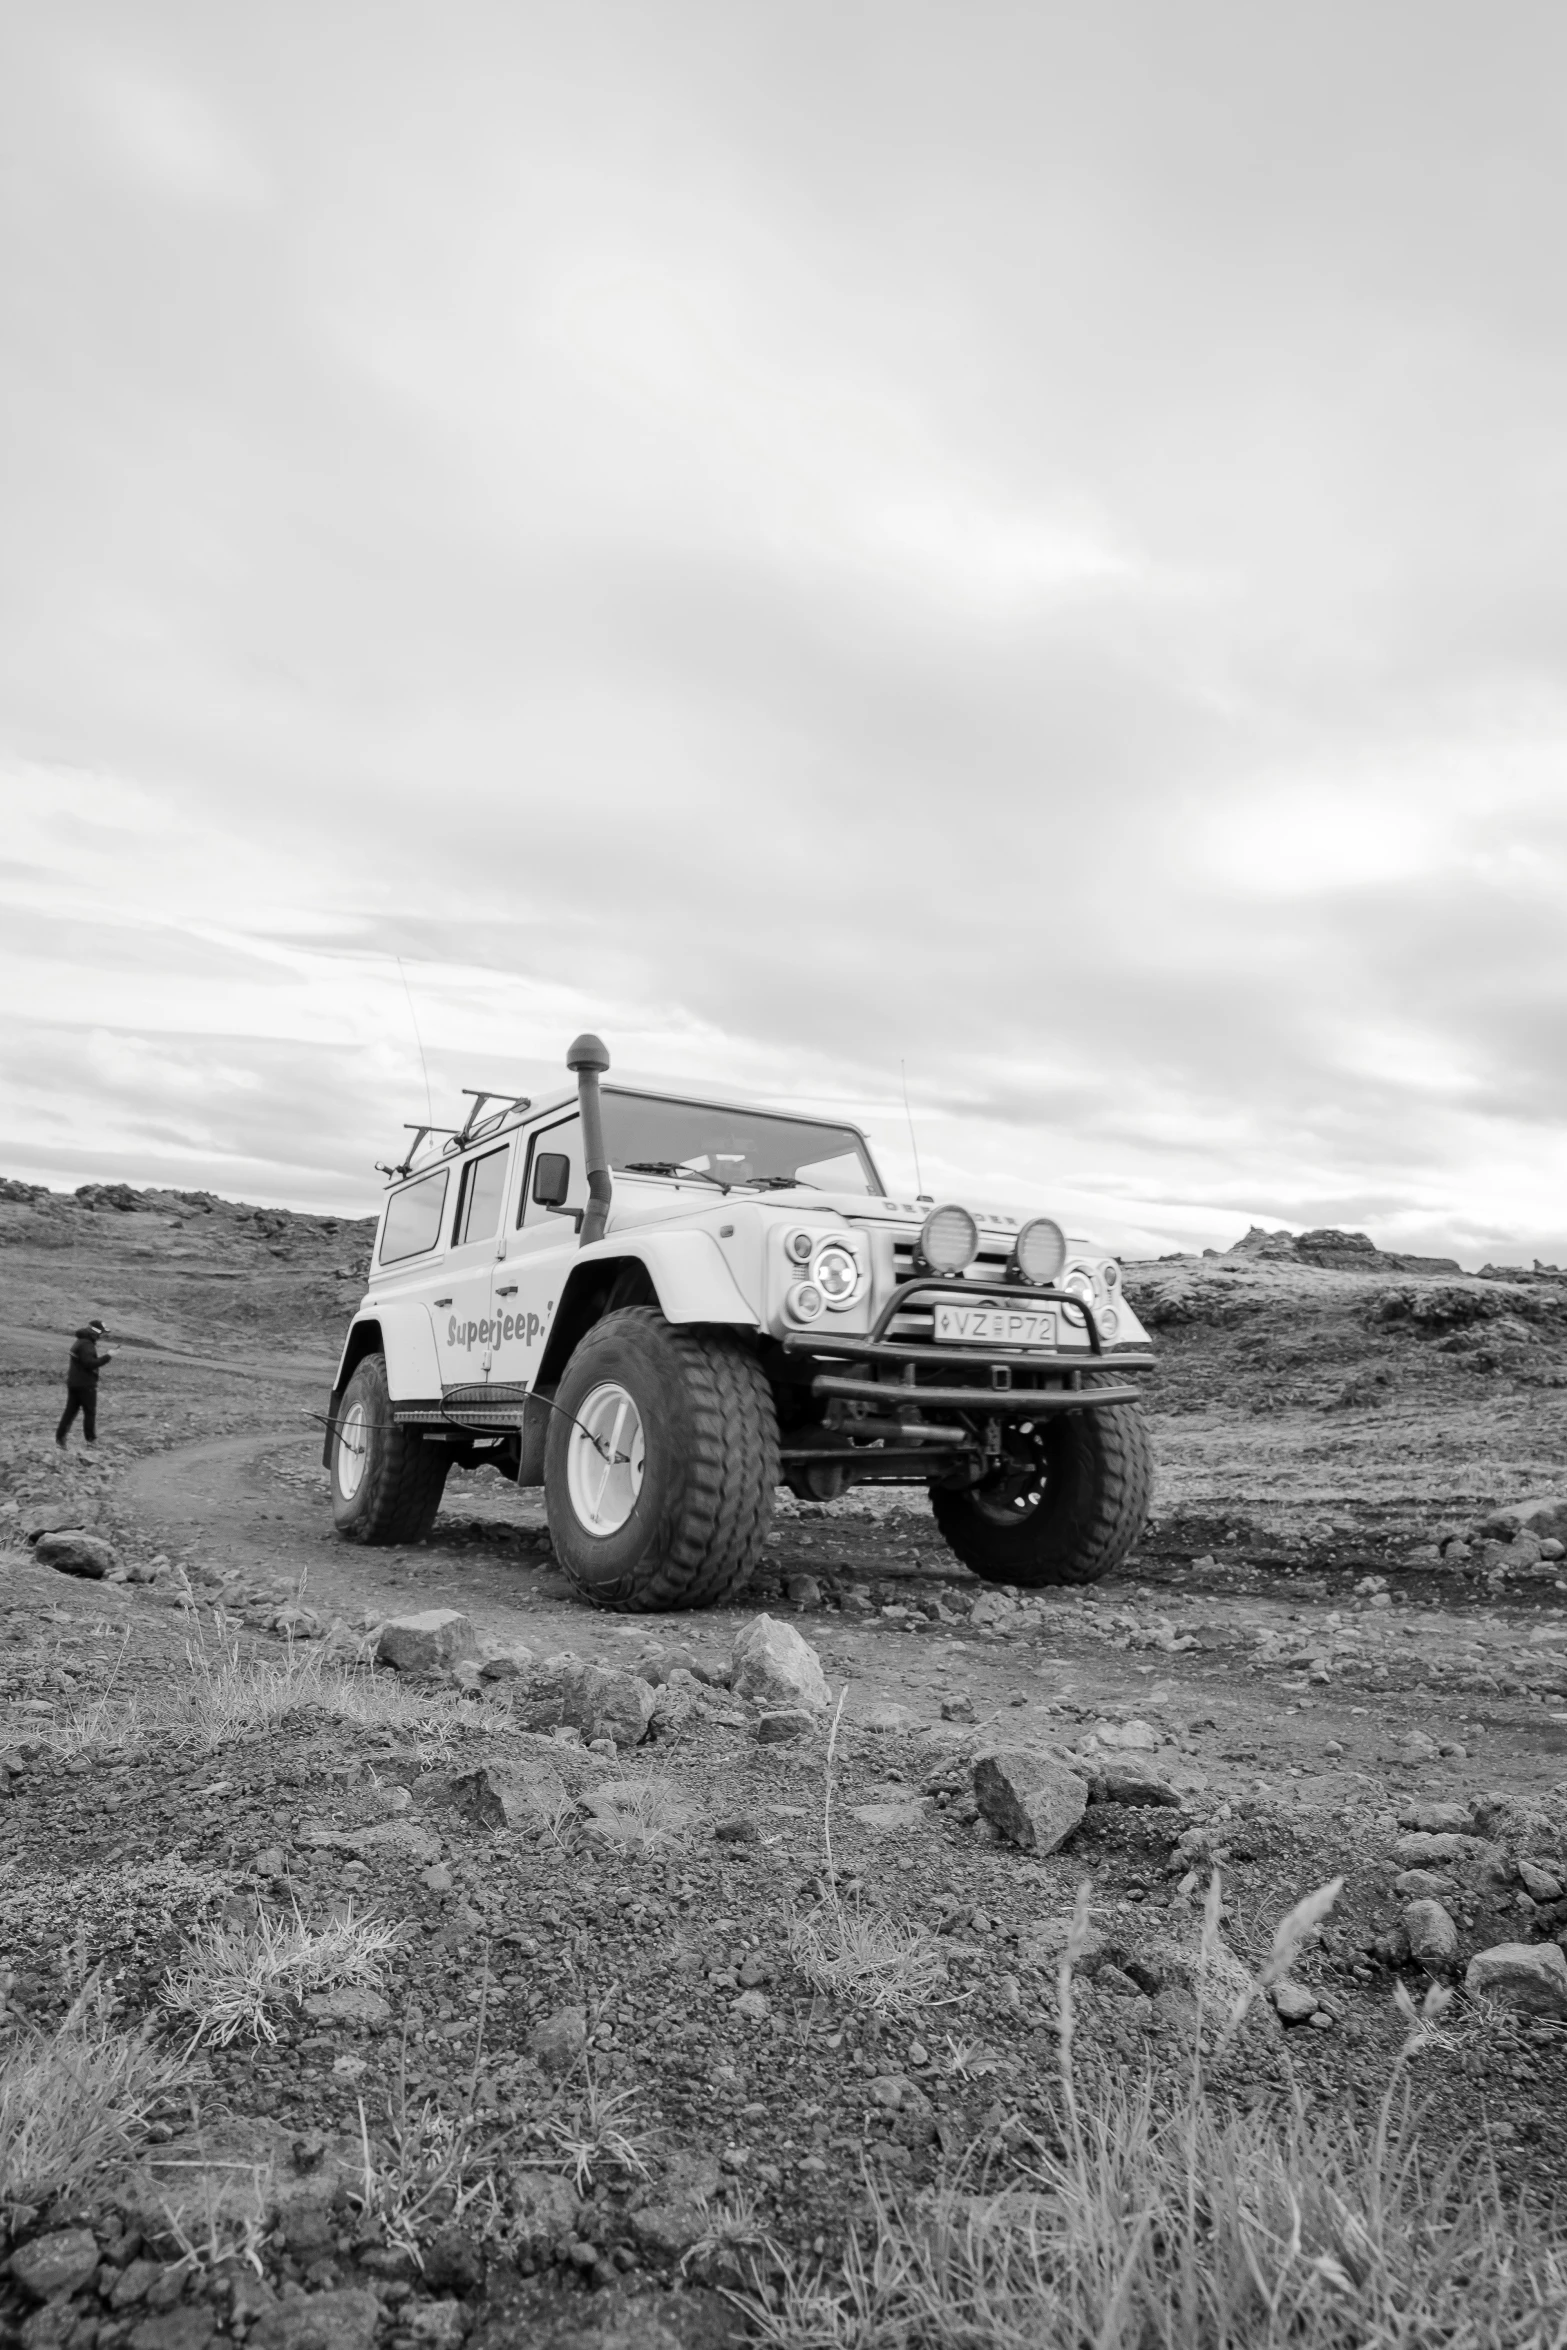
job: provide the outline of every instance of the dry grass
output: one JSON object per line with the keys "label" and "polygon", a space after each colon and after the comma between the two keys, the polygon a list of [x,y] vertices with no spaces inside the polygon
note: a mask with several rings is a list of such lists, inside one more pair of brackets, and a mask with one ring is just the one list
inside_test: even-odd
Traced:
{"label": "dry grass", "polygon": [[66,1758],[112,1751],[135,1755],[154,1744],[208,1752],[245,1740],[270,1735],[300,1720],[325,1717],[363,1728],[396,1730],[438,1747],[450,1742],[459,1723],[457,1696],[412,1689],[393,1675],[326,1658],[318,1647],[291,1643],[281,1656],[245,1651],[239,1636],[219,1617],[211,1640],[197,1628],[186,1647],[186,1674],[170,1687],[116,1696],[112,1688],[84,1704],[61,1701],[49,1718],[31,1717],[26,1732]]}
{"label": "dry grass", "polygon": [[159,1994],[165,2008],[192,2021],[192,2044],[227,2045],[246,2031],[256,2042],[278,2038],[271,2010],[315,1992],[351,1986],[378,1991],[385,1977],[384,1959],[400,1939],[400,1929],[375,1919],[354,1917],[351,1907],[345,1917],[309,1927],[296,1909],[291,1920],[264,1915],[237,1923],[214,1921],[202,1928],[185,1951],[183,1965],[166,1975]]}
{"label": "dry grass", "polygon": [[789,1931],[790,1957],[797,1971],[816,1989],[887,2016],[932,2001],[946,1984],[946,1965],[937,1943],[923,1928],[863,1909],[857,1897],[847,1904],[839,1892],[831,1838],[833,1771],[843,1703],[840,1696],[829,1735],[824,1768],[823,1831],[825,1894],[816,1908],[792,1918]]}
{"label": "dry grass", "polygon": [[190,2083],[188,2059],[153,2044],[145,2031],[127,2033],[111,2024],[95,1984],[88,1984],[54,2032],[26,2032],[11,2043],[0,2058],[0,2210],[8,2219],[63,2193],[79,2194],[105,2167],[135,2151],[149,2122]]}
{"label": "dry grass", "polygon": [[413,2113],[401,2097],[383,2149],[373,2148],[362,2101],[359,2108],[363,2172],[355,2200],[361,2225],[379,2226],[387,2244],[403,2251],[423,2268],[422,2243],[429,2235],[458,2224],[483,2241],[501,2234],[504,2223],[497,2166],[504,2135],[484,2130],[471,2108],[454,2115],[430,2100]]}
{"label": "dry grass", "polygon": [[[904,2208],[874,2193],[870,2236],[852,2240],[840,2281],[784,2267],[780,2285],[745,2302],[755,2331],[778,2350],[1038,2350],[1057,2343],[1103,2350],[1539,2350],[1567,2344],[1567,2256],[1548,2218],[1504,2203],[1494,2171],[1471,2147],[1433,2164],[1422,2155],[1406,2067],[1437,2039],[1443,1996],[1398,2003],[1409,2028],[1377,2117],[1362,2123],[1342,2104],[1317,2117],[1291,2096],[1275,2112],[1229,2113],[1209,2091],[1199,2029],[1189,2071],[1157,2093],[1153,2083],[1084,2086],[1074,2075],[1072,1966],[1088,1936],[1087,1897],[1081,1897],[1060,1973],[1063,2148],[1036,2154],[1005,2193],[977,2194],[952,2186]],[[1330,1909],[1334,1888],[1323,1888],[1289,1913],[1260,1972],[1238,1992],[1218,1954],[1218,1890],[1208,1898],[1199,2002],[1218,1999],[1212,2036],[1222,2053],[1253,2000],[1287,1971]]]}

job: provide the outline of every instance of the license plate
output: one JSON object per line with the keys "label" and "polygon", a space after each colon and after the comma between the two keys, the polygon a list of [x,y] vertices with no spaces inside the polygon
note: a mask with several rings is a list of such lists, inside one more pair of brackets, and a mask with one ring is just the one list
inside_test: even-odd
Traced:
{"label": "license plate", "polygon": [[977,1303],[967,1306],[938,1302],[934,1308],[934,1339],[940,1344],[1054,1348],[1057,1342],[1057,1319],[1053,1309],[1003,1306]]}

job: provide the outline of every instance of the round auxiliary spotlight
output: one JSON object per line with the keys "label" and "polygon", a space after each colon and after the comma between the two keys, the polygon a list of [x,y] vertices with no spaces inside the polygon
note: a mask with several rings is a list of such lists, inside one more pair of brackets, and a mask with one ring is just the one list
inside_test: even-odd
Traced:
{"label": "round auxiliary spotlight", "polygon": [[954,1202],[934,1207],[922,1225],[917,1252],[928,1269],[940,1274],[962,1272],[978,1254],[979,1236],[977,1224],[967,1209]]}
{"label": "round auxiliary spotlight", "polygon": [[789,1232],[784,1243],[786,1254],[793,1262],[803,1265],[809,1262],[813,1244],[813,1236],[807,1231],[796,1229]]}
{"label": "round auxiliary spotlight", "polygon": [[785,1308],[792,1318],[801,1323],[813,1322],[822,1314],[825,1304],[824,1294],[814,1281],[800,1281],[792,1285],[785,1297]]}
{"label": "round auxiliary spotlight", "polygon": [[1025,1223],[1019,1231],[1014,1249],[1014,1266],[1023,1280],[1034,1285],[1047,1286],[1055,1281],[1066,1261],[1067,1247],[1066,1238],[1058,1224],[1048,1217],[1036,1217]]}

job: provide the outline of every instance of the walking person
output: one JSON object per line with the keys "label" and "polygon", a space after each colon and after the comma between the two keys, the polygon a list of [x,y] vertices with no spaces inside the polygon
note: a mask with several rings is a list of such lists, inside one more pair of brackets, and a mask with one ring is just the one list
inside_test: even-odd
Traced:
{"label": "walking person", "polygon": [[89,1446],[96,1442],[96,1413],[99,1370],[114,1358],[99,1344],[106,1333],[104,1322],[96,1319],[76,1332],[67,1370],[67,1403],[56,1433],[56,1443],[62,1449],[66,1448],[68,1434],[78,1414],[82,1416],[84,1439]]}

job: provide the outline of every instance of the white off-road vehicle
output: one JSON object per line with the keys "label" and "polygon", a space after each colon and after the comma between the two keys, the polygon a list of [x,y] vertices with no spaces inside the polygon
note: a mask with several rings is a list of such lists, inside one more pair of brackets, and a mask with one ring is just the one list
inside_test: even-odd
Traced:
{"label": "white off-road vehicle", "polygon": [[349,1330],[330,1402],[325,1450],[338,1529],[370,1543],[415,1543],[430,1531],[449,1466],[490,1461],[521,1486],[544,1487],[555,1554],[577,1591],[599,1607],[648,1611],[721,1602],[745,1582],[761,1555],[777,1488],[824,1500],[858,1483],[926,1486],[944,1540],[979,1577],[1016,1586],[1092,1582],[1124,1560],[1146,1517],[1152,1471],[1137,1389],[1125,1376],[1153,1361],[1113,1259],[1068,1240],[1055,1220],[889,1197],[863,1135],[850,1124],[599,1083],[610,1059],[597,1037],[582,1036],[567,1055],[579,1085],[540,1103],[480,1094],[460,1132],[423,1128],[389,1182],[366,1295]]}

